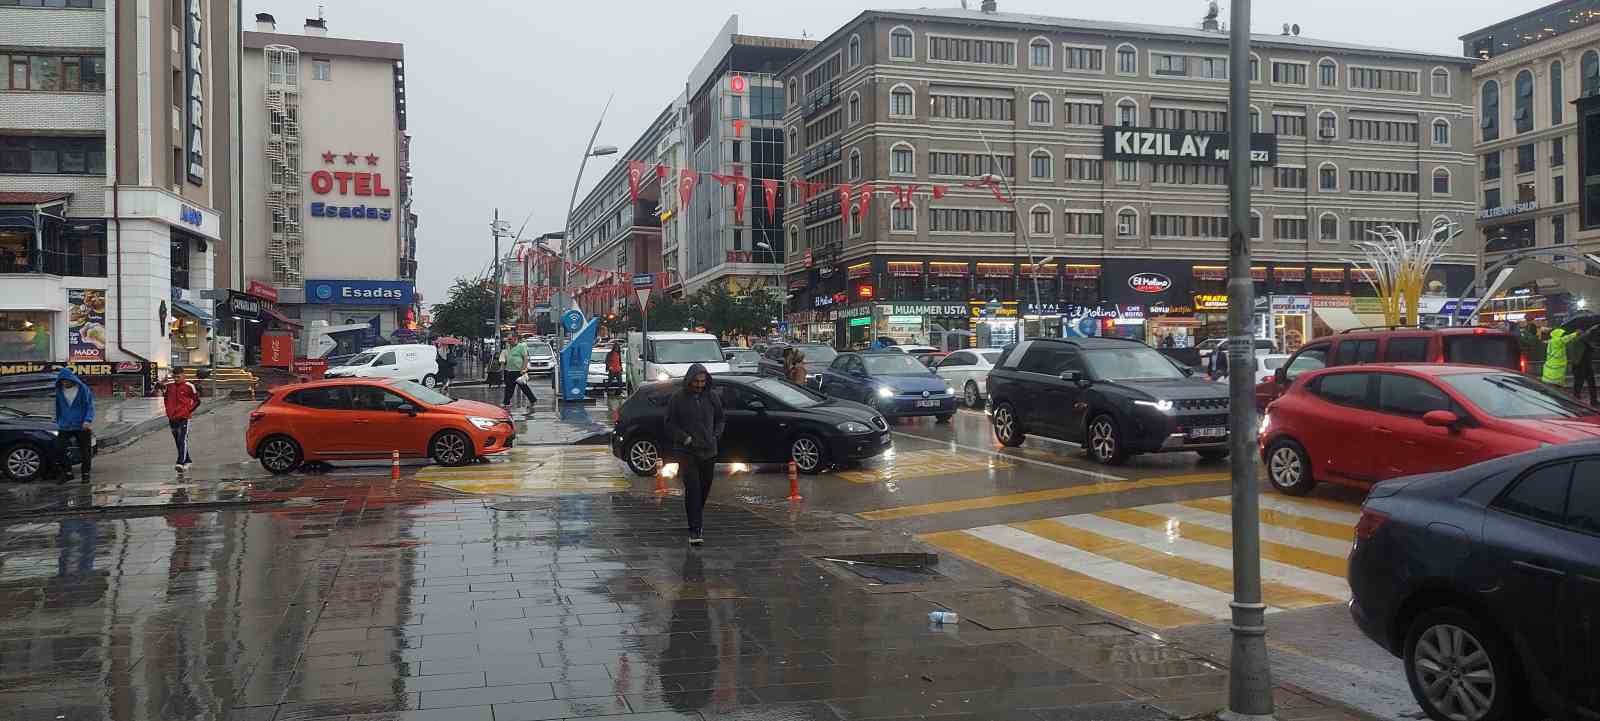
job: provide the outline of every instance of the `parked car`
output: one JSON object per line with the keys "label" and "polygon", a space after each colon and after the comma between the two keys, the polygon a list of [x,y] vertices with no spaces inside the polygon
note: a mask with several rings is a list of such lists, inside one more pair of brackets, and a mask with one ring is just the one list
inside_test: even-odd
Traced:
{"label": "parked car", "polygon": [[838,355],[837,351],[829,345],[818,343],[773,344],[767,348],[760,361],[760,374],[777,377],[785,377],[783,362],[784,353],[789,348],[795,348],[804,354],[808,384],[813,384],[820,375],[833,361]]}
{"label": "parked car", "polygon": [[[55,467],[55,454],[53,448],[57,435],[56,424],[52,417],[32,414],[0,405],[0,475],[14,482],[29,482],[49,474]],[[69,462],[77,463],[79,454],[83,451],[75,446],[68,447]]]}
{"label": "parked car", "polygon": [[[719,443],[719,462],[786,463],[792,459],[800,472],[814,475],[837,464],[874,457],[893,447],[886,420],[876,411],[861,404],[828,397],[773,377],[724,375],[713,377],[712,392],[720,393],[726,420],[725,432]],[[682,383],[680,379],[641,386],[621,407],[611,440],[612,452],[638,476],[653,475],[664,456],[671,453],[663,429],[667,401]]]}
{"label": "parked car", "polygon": [[912,354],[912,356],[925,366],[931,369],[935,369],[950,353],[938,350],[934,352]]}
{"label": "parked car", "polygon": [[1228,399],[1224,387],[1185,372],[1163,354],[1138,341],[1116,338],[1028,339],[1005,349],[988,374],[987,388],[996,438],[1005,446],[1020,446],[1029,434],[1082,444],[1094,460],[1115,465],[1134,453],[1197,451],[1205,459],[1219,459],[1228,455]]}
{"label": "parked car", "polygon": [[950,384],[961,396],[964,402],[971,408],[981,408],[987,396],[987,381],[989,372],[1003,352],[1002,349],[975,349],[956,351],[948,354],[936,367],[936,373]]}
{"label": "parked car", "polygon": [[933,416],[941,423],[948,422],[958,409],[955,391],[945,380],[907,354],[889,349],[840,354],[818,380],[818,390],[829,396],[863,403],[872,406],[889,418]]}
{"label": "parked car", "polygon": [[436,383],[438,370],[438,351],[430,344],[407,344],[380,346],[365,350],[326,370],[324,378],[385,378],[411,380],[431,389]]}
{"label": "parked car", "polygon": [[510,450],[517,431],[505,409],[473,400],[456,399],[404,379],[336,379],[284,386],[273,390],[271,396],[250,414],[245,436],[246,450],[268,471],[275,474],[291,472],[305,462],[388,458],[395,450],[404,458],[429,457],[441,465],[454,466]]}
{"label": "parked car", "polygon": [[724,348],[723,353],[724,358],[728,364],[731,373],[745,375],[759,375],[761,367],[760,362],[762,358],[761,354],[751,349],[745,348]]}
{"label": "parked car", "polygon": [[[1284,366],[1290,357],[1288,354],[1279,354],[1275,353],[1265,354],[1258,353],[1254,357],[1256,368],[1252,374],[1252,384],[1256,385],[1271,381],[1274,377],[1276,370]],[[1229,375],[1224,375],[1217,378],[1216,381],[1224,384],[1229,382]]]}
{"label": "parked car", "polygon": [[1502,330],[1474,327],[1399,327],[1391,329],[1353,330],[1332,336],[1314,339],[1295,351],[1273,379],[1257,385],[1255,393],[1257,410],[1261,411],[1282,393],[1299,374],[1326,367],[1373,363],[1451,363],[1489,366],[1516,372],[1527,372],[1526,362],[1515,335]]}
{"label": "parked car", "polygon": [[1387,481],[1374,486],[1363,507],[1349,559],[1350,613],[1364,634],[1404,662],[1405,676],[1419,705],[1432,719],[1483,721],[1600,718],[1600,524],[1600,442],[1581,442],[1548,447],[1450,471]]}
{"label": "parked car", "polygon": [[557,363],[556,352],[550,343],[540,340],[529,340],[526,342],[528,371],[531,376],[553,375]]}
{"label": "parked car", "polygon": [[1548,445],[1600,437],[1600,411],[1581,404],[1527,376],[1503,370],[1464,365],[1374,364],[1328,369],[1301,375],[1284,395],[1269,406],[1260,426],[1259,444],[1272,486],[1285,493],[1303,496],[1320,481],[1366,489],[1378,481],[1414,474],[1444,471]]}

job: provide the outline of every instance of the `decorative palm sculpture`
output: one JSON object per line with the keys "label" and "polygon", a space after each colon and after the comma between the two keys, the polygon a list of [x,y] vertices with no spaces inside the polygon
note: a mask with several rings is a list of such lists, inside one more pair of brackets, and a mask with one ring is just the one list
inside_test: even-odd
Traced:
{"label": "decorative palm sculpture", "polygon": [[1426,279],[1432,266],[1462,231],[1455,222],[1439,218],[1427,234],[1419,233],[1416,239],[1409,239],[1399,230],[1386,224],[1367,231],[1375,239],[1353,242],[1354,246],[1363,254],[1365,261],[1346,261],[1366,273],[1366,280],[1374,286],[1381,302],[1386,325],[1402,325],[1408,319],[1413,324],[1420,322],[1419,303]]}

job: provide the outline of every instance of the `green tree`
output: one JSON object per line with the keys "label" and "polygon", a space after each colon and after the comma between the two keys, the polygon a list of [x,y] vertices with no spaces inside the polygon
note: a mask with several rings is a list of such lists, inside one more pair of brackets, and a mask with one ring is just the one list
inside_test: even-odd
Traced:
{"label": "green tree", "polygon": [[738,335],[763,335],[772,329],[772,319],[781,315],[781,303],[774,294],[763,288],[756,289],[746,294],[735,295],[723,284],[711,284],[698,291],[692,298],[696,320],[705,325],[708,331],[719,336]]}
{"label": "green tree", "polygon": [[[652,330],[669,331],[677,331],[688,326],[693,310],[689,303],[660,291],[652,293],[649,303],[649,326]],[[637,304],[629,304],[626,309],[625,313],[620,315],[612,328],[612,332],[636,331],[644,327]]]}
{"label": "green tree", "polygon": [[[431,330],[435,336],[449,335],[469,339],[479,339],[493,336],[492,324],[495,316],[494,301],[494,285],[492,280],[457,278],[448,292],[448,300],[432,305],[432,317]],[[501,298],[501,317],[503,321],[514,318],[512,306]]]}

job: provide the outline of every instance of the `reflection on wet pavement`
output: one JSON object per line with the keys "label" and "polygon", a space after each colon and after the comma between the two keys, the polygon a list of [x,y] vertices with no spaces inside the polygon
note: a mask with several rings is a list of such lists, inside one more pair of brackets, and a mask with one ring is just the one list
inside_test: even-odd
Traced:
{"label": "reflection on wet pavement", "polygon": [[[882,534],[843,516],[711,504],[704,549],[686,548],[678,500],[626,493],[535,495],[513,503],[461,496],[407,481],[332,476],[241,490],[242,496],[283,501],[256,508],[195,509],[141,517],[67,516],[0,527],[0,707],[23,719],[441,719],[528,720],[631,714],[638,719],[853,719],[860,718],[1159,719],[1170,709],[1219,705],[1224,671],[1156,640],[1034,592],[1005,586],[988,570],[947,556],[926,581],[883,586],[816,560],[831,555],[924,550],[910,538]],[[955,610],[965,618],[959,625],[929,626],[932,610]]]}

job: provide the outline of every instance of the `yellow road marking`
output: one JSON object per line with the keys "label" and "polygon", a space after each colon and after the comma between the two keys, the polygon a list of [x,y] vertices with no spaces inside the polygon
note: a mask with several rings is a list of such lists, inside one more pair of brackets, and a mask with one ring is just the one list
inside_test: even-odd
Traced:
{"label": "yellow road marking", "polygon": [[1054,489],[938,502],[870,511],[857,514],[863,519],[876,521],[1011,506],[1152,488],[1173,487],[1227,481],[1227,474],[1190,474],[1138,480],[1107,481]]}
{"label": "yellow road marking", "polygon": [[[1258,510],[1261,523],[1297,530],[1340,541],[1351,541],[1354,537],[1354,526],[1295,515],[1263,508]],[[1224,497],[1181,502],[1181,505],[1231,516],[1231,500]]]}
{"label": "yellow road marking", "polygon": [[900,481],[917,478],[958,473],[1013,468],[1013,463],[997,458],[983,458],[947,450],[918,450],[914,451],[897,452],[895,456],[878,467],[835,473],[836,477],[853,483],[868,484],[890,481]]}
{"label": "yellow road marking", "polygon": [[499,494],[562,492],[599,493],[629,489],[633,485],[617,460],[611,457],[607,449],[598,446],[515,448],[488,464],[448,468],[434,466],[422,469],[417,476],[418,480],[468,493]]}
{"label": "yellow road marking", "polygon": [[1007,575],[1067,597],[1086,603],[1148,626],[1165,628],[1211,622],[1212,619],[1180,606],[1103,581],[1001,546],[960,531],[921,535],[918,539],[949,552],[954,553]]}
{"label": "yellow road marking", "polygon": [[[1231,533],[1136,509],[1120,509],[1100,512],[1096,515],[1132,525],[1161,531],[1170,535],[1189,539],[1224,549],[1232,549]],[[1343,558],[1269,541],[1261,541],[1261,557],[1338,577],[1346,576],[1347,561]]]}
{"label": "yellow road marking", "polygon": [[[1111,538],[1049,520],[1040,520],[1010,525],[1019,530],[1133,566],[1228,593],[1233,593],[1231,570],[1165,553],[1159,550]],[[1337,603],[1339,599],[1266,580],[1263,585],[1266,603],[1277,608],[1302,608]]]}

